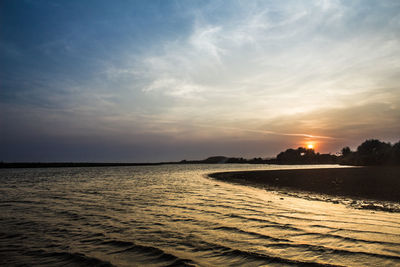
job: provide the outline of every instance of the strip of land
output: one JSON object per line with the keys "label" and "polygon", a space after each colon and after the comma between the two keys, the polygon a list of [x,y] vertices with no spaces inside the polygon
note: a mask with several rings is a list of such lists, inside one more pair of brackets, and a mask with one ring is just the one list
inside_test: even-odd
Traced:
{"label": "strip of land", "polygon": [[73,167],[103,167],[126,166],[151,166],[155,165],[170,164],[168,163],[97,163],[75,162],[12,162],[10,163],[0,162],[0,169],[5,168],[50,168]]}
{"label": "strip of land", "polygon": [[246,185],[261,186],[273,189],[276,188],[305,191],[336,196],[343,196],[357,198],[400,202],[400,167],[368,167],[346,168],[300,169],[286,170],[239,171],[237,172],[231,172],[213,173],[208,176],[219,180],[238,183]]}

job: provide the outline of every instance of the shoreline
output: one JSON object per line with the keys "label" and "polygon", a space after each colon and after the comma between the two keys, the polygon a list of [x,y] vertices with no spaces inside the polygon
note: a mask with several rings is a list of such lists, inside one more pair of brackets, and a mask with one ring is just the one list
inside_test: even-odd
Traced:
{"label": "shoreline", "polygon": [[[198,161],[161,162],[154,162],[132,163],[110,162],[0,162],[0,169],[7,169],[30,168],[61,168],[88,167],[113,167],[136,166],[149,166],[172,165],[188,165],[211,164],[215,165],[218,164],[239,164],[266,165],[263,163],[226,163],[208,162],[200,160]],[[272,164],[275,165],[297,165],[295,164]],[[332,163],[317,164],[320,165],[331,165]],[[307,165],[315,165],[313,164],[304,164]]]}
{"label": "shoreline", "polygon": [[331,196],[349,197],[358,199],[388,201],[400,203],[400,167],[394,166],[388,167],[370,167],[336,168],[306,169],[274,170],[268,170],[246,171],[224,172],[211,173],[208,176],[215,179],[227,182],[232,182],[250,186],[262,186],[267,189],[287,189],[291,191],[299,191],[330,195]]}
{"label": "shoreline", "polygon": [[150,163],[118,163],[109,162],[111,163],[105,162],[0,162],[0,169],[7,169],[30,168],[60,168],[91,167],[109,167],[132,166],[156,166],[166,164],[172,164],[168,162]]}

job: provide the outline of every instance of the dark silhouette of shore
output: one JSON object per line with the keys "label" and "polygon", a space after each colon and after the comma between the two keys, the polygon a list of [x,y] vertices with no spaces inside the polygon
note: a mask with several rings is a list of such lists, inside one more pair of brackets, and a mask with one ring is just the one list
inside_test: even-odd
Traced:
{"label": "dark silhouette of shore", "polygon": [[376,139],[369,139],[364,142],[359,146],[358,146],[356,151],[351,151],[350,147],[344,147],[341,152],[338,163],[345,165],[364,166],[389,165],[400,165],[400,141],[393,145],[389,143],[383,142]]}
{"label": "dark silhouette of shore", "polygon": [[269,188],[282,188],[292,190],[306,191],[331,195],[336,196],[343,196],[368,199],[400,202],[400,166],[376,166],[372,167],[336,168],[306,169],[249,171],[231,172],[213,173],[208,176],[219,180],[247,185],[261,186]]}
{"label": "dark silhouette of shore", "polygon": [[101,167],[124,166],[149,166],[167,164],[169,163],[99,163],[77,162],[0,162],[0,168],[48,168],[71,167]]}
{"label": "dark silhouette of shore", "polygon": [[300,165],[307,164],[337,164],[355,166],[361,166],[400,165],[400,141],[393,145],[389,143],[382,142],[376,139],[370,139],[365,141],[359,146],[358,146],[356,151],[351,151],[350,147],[344,147],[339,155],[329,154],[322,154],[317,152],[313,149],[309,149],[302,147],[296,149],[290,148],[278,154],[275,158],[263,159],[261,157],[248,159],[233,157],[216,156],[210,157],[204,160],[196,160],[190,161],[184,160],[178,163],[185,164],[192,164],[205,163],[209,164],[234,163],[261,164]]}
{"label": "dark silhouette of shore", "polygon": [[58,167],[99,167],[122,166],[146,166],[172,164],[222,164],[227,163],[250,164],[271,164],[290,165],[295,164],[299,165],[306,164],[336,164],[356,166],[398,165],[400,165],[400,141],[393,145],[389,143],[382,142],[376,139],[365,140],[354,152],[348,147],[344,147],[341,151],[341,155],[325,154],[321,154],[311,149],[300,147],[296,149],[290,148],[278,154],[275,158],[265,159],[258,157],[249,159],[234,157],[214,156],[201,160],[185,160],[174,162],[138,163],[108,163],[72,162],[0,162],[0,168],[35,168]]}

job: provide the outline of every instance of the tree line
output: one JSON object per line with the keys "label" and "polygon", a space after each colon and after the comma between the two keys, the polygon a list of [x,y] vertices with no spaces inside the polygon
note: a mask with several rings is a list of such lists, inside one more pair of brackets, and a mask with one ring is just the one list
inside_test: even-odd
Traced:
{"label": "tree line", "polygon": [[274,158],[269,159],[255,158],[249,159],[233,157],[216,156],[201,160],[196,160],[190,161],[184,160],[178,163],[189,164],[207,164],[230,163],[268,164],[336,164],[361,166],[380,165],[400,165],[400,141],[393,145],[390,143],[382,142],[376,139],[368,139],[358,146],[356,151],[352,151],[349,147],[344,147],[339,155],[329,154],[331,153],[325,154],[316,153],[314,149],[309,149],[302,147],[296,149],[290,148],[280,153]]}
{"label": "tree line", "polygon": [[375,139],[370,139],[365,141],[357,147],[356,151],[352,151],[349,147],[344,147],[339,155],[329,154],[324,154],[316,153],[313,149],[309,149],[302,147],[296,149],[290,148],[280,153],[274,158],[268,159],[264,159],[260,157],[249,159],[234,157],[215,156],[202,160],[184,160],[177,162],[141,163],[95,163],[73,162],[13,162],[9,163],[0,161],[0,168],[7,168],[60,167],[89,167],[112,166],[130,166],[151,165],[174,164],[207,164],[230,163],[265,164],[336,164],[360,166],[383,165],[400,165],[400,141],[394,144],[388,143]]}
{"label": "tree line", "polygon": [[341,155],[338,163],[346,165],[359,165],[363,166],[376,165],[400,165],[400,141],[392,145],[391,143],[382,142],[376,139],[365,140],[360,146],[358,146],[356,151],[351,151],[350,147],[344,147],[341,151]]}
{"label": "tree line", "polygon": [[345,165],[365,166],[380,165],[400,165],[400,141],[394,144],[388,143],[375,139],[370,139],[363,142],[362,144],[358,146],[356,151],[352,151],[349,147],[344,147],[341,151],[340,155],[324,154],[317,153],[312,149],[308,149],[301,147],[294,149],[287,149],[286,151],[279,153],[275,159],[269,160],[269,163],[284,164],[328,164],[335,163]]}

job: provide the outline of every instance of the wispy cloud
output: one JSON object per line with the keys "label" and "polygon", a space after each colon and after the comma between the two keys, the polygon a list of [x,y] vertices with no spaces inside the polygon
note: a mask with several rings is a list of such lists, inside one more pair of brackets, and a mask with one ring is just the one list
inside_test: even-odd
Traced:
{"label": "wispy cloud", "polygon": [[[352,2],[329,0],[323,1],[230,1],[211,1],[197,5],[183,1],[166,4],[167,11],[155,8],[149,13],[130,15],[124,3],[119,9],[121,17],[116,18],[112,12],[96,17],[94,13],[78,23],[63,21],[64,28],[52,34],[52,28],[30,43],[30,50],[14,40],[0,40],[0,57],[10,62],[6,75],[2,74],[2,110],[9,114],[8,125],[16,121],[22,126],[14,131],[31,128],[38,133],[44,129],[48,134],[61,135],[55,128],[65,126],[65,135],[92,133],[130,142],[135,135],[139,143],[146,135],[185,140],[209,140],[213,138],[251,140],[279,140],[280,144],[301,139],[322,139],[333,147],[343,140],[364,138],[365,131],[377,137],[395,138],[400,122],[399,114],[400,96],[400,5],[398,1]],[[135,2],[138,11],[144,3]],[[44,125],[54,125],[45,130]]]}
{"label": "wispy cloud", "polygon": [[[257,119],[274,117],[278,114],[294,114],[300,112],[306,112],[328,107],[336,108],[353,103],[355,96],[361,92],[376,92],[389,78],[393,80],[398,69],[396,60],[390,60],[399,57],[399,39],[393,36],[389,38],[386,32],[378,33],[364,29],[351,35],[347,31],[348,24],[353,23],[358,12],[336,1],[324,2],[304,3],[293,6],[288,4],[261,7],[257,6],[252,10],[246,10],[226,19],[223,24],[213,24],[195,19],[192,33],[187,37],[163,44],[157,55],[144,55],[143,65],[147,72],[149,84],[142,89],[149,94],[165,94],[180,98],[187,98],[187,101],[179,100],[174,107],[166,107],[165,113],[180,112],[173,115],[180,117],[193,112],[198,114],[214,112],[227,119],[232,116],[243,118],[248,114],[247,119]],[[190,102],[190,95],[193,99],[204,98],[206,102]],[[189,107],[188,112],[181,112],[180,106]]]}

